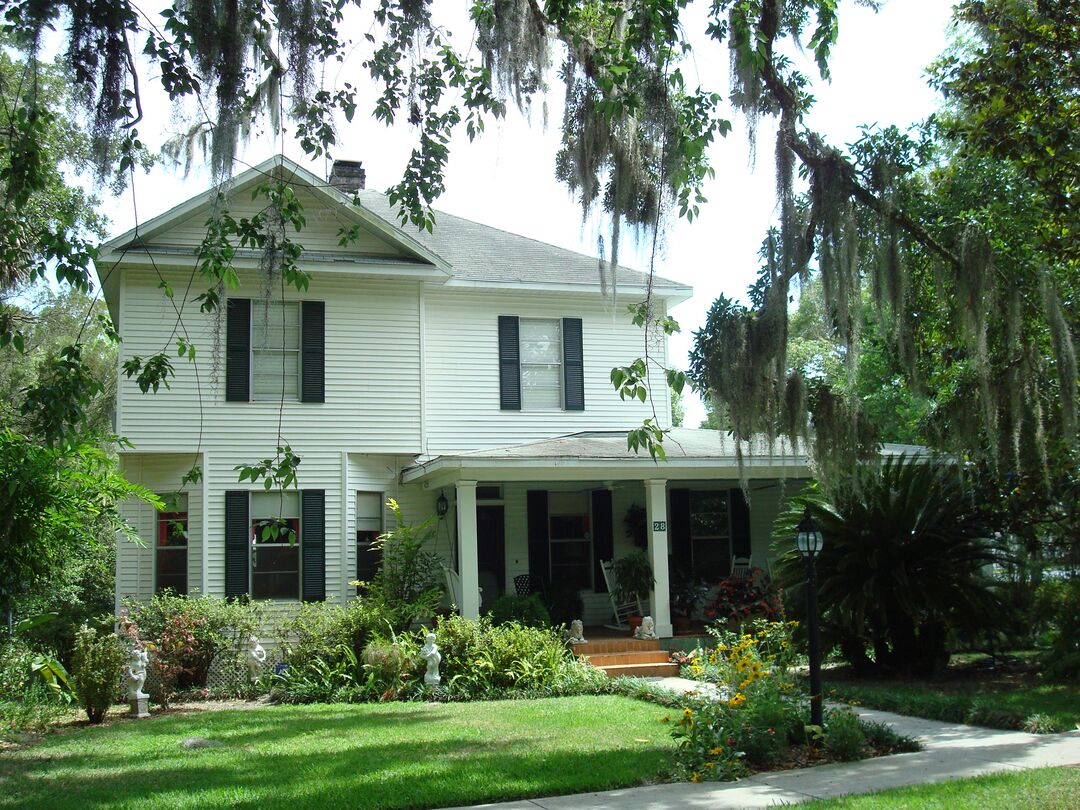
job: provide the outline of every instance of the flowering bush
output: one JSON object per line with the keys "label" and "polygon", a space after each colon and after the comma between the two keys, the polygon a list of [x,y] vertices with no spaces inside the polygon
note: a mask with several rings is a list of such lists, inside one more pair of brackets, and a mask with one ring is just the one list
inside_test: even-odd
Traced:
{"label": "flowering bush", "polygon": [[803,700],[796,690],[791,673],[792,658],[791,633],[796,623],[770,622],[760,619],[754,622],[749,633],[737,634],[724,629],[710,629],[717,641],[716,648],[691,652],[683,665],[683,674],[691,678],[715,684],[717,692],[690,699],[681,716],[675,719],[673,733],[678,745],[678,766],[682,776],[693,781],[736,778],[745,768],[768,768],[783,757],[791,743],[804,739]]}
{"label": "flowering bush", "polygon": [[781,613],[781,604],[780,599],[767,572],[760,568],[754,568],[743,578],[727,578],[720,581],[717,594],[713,603],[703,611],[706,618],[721,621],[742,622],[755,617],[762,617],[769,620],[777,619]]}

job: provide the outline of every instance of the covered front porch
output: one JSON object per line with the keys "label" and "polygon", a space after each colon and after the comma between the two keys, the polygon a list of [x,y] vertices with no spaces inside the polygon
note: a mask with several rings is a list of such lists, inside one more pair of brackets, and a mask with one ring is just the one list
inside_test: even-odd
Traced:
{"label": "covered front porch", "polygon": [[676,429],[667,440],[668,461],[660,462],[627,451],[625,433],[584,433],[504,448],[435,457],[403,471],[403,483],[439,492],[450,501],[449,525],[455,529],[450,563],[460,578],[459,610],[467,618],[481,615],[504,593],[542,592],[550,599],[574,590],[581,596],[581,618],[587,626],[601,626],[613,620],[612,604],[600,563],[641,550],[646,554],[656,581],[643,610],[653,617],[659,637],[673,636],[671,597],[680,580],[700,579],[711,585],[729,574],[733,558],[750,558],[754,566],[768,567],[771,527],[785,496],[799,492],[807,476],[805,459],[802,455],[755,454],[743,460],[748,486],[742,488],[733,445],[719,432]]}

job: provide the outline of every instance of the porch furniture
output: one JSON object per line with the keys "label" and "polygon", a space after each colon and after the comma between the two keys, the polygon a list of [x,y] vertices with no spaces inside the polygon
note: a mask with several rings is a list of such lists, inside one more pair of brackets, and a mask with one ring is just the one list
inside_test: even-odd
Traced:
{"label": "porch furniture", "polygon": [[752,566],[751,557],[733,557],[730,574],[730,579],[735,580],[744,580],[749,576]]}
{"label": "porch furniture", "polygon": [[533,591],[530,574],[521,574],[514,577],[513,581],[516,595],[519,596],[529,596]]}
{"label": "porch furniture", "polygon": [[[447,589],[451,599],[451,604],[460,611],[462,603],[462,585],[459,573],[451,568],[444,566],[443,569],[447,585]],[[482,595],[483,589],[478,587],[478,604],[482,602]]]}
{"label": "porch furniture", "polygon": [[617,592],[615,575],[612,570],[614,560],[601,561],[601,568],[612,605],[614,618],[613,622],[604,626],[616,630],[630,630],[629,620],[630,616],[642,616],[644,612],[639,599],[620,603],[615,596]]}

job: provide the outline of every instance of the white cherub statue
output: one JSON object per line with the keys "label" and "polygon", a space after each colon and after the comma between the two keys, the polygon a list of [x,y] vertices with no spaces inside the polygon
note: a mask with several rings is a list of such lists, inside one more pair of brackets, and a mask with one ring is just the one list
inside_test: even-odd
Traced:
{"label": "white cherub statue", "polygon": [[426,685],[434,686],[439,684],[441,680],[438,669],[442,658],[441,654],[436,643],[436,635],[430,631],[426,636],[426,640],[420,652],[421,657],[426,661],[427,669],[424,677],[424,681]]}
{"label": "white cherub statue", "polygon": [[133,647],[132,655],[125,668],[124,677],[129,701],[146,700],[149,696],[143,690],[147,676],[149,657],[147,651],[141,647]]}
{"label": "white cherub statue", "polygon": [[587,643],[583,635],[583,623],[581,619],[576,619],[571,622],[568,639],[571,645],[577,645]]}
{"label": "white cherub statue", "polygon": [[640,625],[634,632],[634,637],[638,639],[653,639],[657,638],[655,631],[655,624],[652,616],[645,616]]}
{"label": "white cherub statue", "polygon": [[249,635],[244,646],[244,657],[250,678],[254,680],[258,678],[265,663],[267,655],[265,650],[261,645],[257,636],[253,635]]}

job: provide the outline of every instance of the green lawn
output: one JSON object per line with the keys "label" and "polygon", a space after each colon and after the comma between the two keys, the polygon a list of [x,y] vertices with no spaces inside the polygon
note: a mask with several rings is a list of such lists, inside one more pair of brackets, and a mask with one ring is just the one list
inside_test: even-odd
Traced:
{"label": "green lawn", "polygon": [[1080,684],[997,683],[974,680],[968,681],[953,679],[941,683],[927,682],[892,681],[857,682],[846,680],[832,680],[826,674],[824,687],[827,698],[909,715],[953,722],[965,722],[999,728],[1023,728],[1032,715],[1043,715],[1050,719],[1047,727],[1030,729],[1043,732],[1073,730],[1080,722]]}
{"label": "green lawn", "polygon": [[[40,743],[0,755],[0,807],[97,808],[138,808],[240,807],[244,808],[429,807],[617,788],[659,779],[669,765],[673,743],[660,719],[666,712],[662,707],[618,696],[592,696],[543,700],[429,704],[283,706],[177,714],[48,736]],[[221,747],[186,750],[179,743],[191,735],[221,742]]]}
{"label": "green lawn", "polygon": [[877,793],[798,805],[801,810],[914,810],[1074,810],[1080,796],[1080,767],[1059,767],[1017,772],[1010,772],[909,788],[888,790]]}

